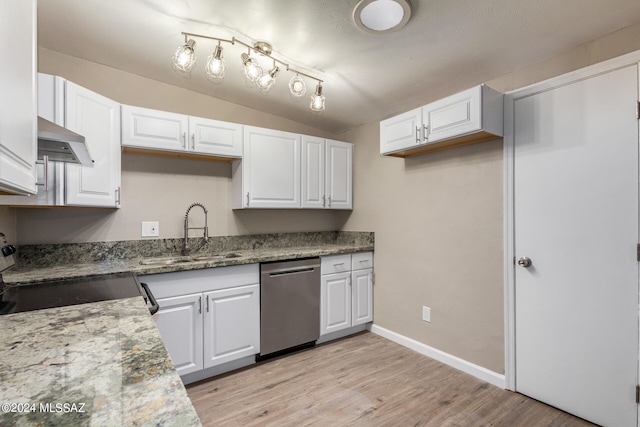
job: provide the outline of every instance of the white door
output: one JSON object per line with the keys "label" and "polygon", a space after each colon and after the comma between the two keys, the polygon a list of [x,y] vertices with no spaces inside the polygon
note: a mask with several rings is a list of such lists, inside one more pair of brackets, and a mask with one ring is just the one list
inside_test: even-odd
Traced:
{"label": "white door", "polygon": [[636,258],[636,246],[638,242],[638,122],[635,116],[638,94],[637,66],[630,66],[515,100],[515,157],[514,161],[515,259],[531,258],[531,267],[515,266],[516,386],[517,391],[599,424],[610,426],[637,426],[637,408],[635,401],[638,361],[638,264]]}
{"label": "white door", "polygon": [[37,38],[36,33],[36,1],[12,0],[0,2],[0,23],[4,36],[0,44],[0,55],[3,59],[3,65],[0,70],[0,93],[2,97],[0,104],[0,190],[4,190],[12,194],[36,194],[37,127],[36,70],[37,66],[36,55]]}
{"label": "white door", "polygon": [[92,167],[73,164],[66,164],[66,204],[78,206],[119,207],[120,201],[120,174],[121,170],[120,157],[120,104],[114,101],[71,82],[66,81],[66,102],[65,127],[84,136],[91,156],[94,162]]}
{"label": "white door", "polygon": [[325,275],[321,275],[321,335],[323,335],[341,330],[351,326],[351,272],[340,273]]}
{"label": "white door", "polygon": [[325,187],[325,140],[317,137],[302,135],[302,155],[301,172],[302,208],[323,208],[326,206]]}
{"label": "white door", "polygon": [[244,126],[243,183],[245,192],[244,207],[255,208],[297,208],[301,207],[300,198],[300,135],[282,131]]}
{"label": "white door", "polygon": [[201,153],[227,157],[232,157],[242,158],[243,126],[239,124],[189,116],[189,131],[191,135],[191,150],[197,153]]}
{"label": "white door", "polygon": [[326,179],[325,190],[327,198],[327,202],[326,206],[331,209],[352,209],[352,158],[353,144],[338,141],[326,140]]}
{"label": "white door", "polygon": [[202,324],[202,293],[183,296],[158,299],[159,309],[154,318],[164,344],[179,375],[195,372],[203,369]]}
{"label": "white door", "polygon": [[352,294],[352,326],[355,326],[373,321],[373,306],[372,269],[364,269],[351,272]]}
{"label": "white door", "polygon": [[187,151],[188,116],[180,114],[126,105],[122,105],[121,109],[122,123],[122,146],[139,147],[153,149],[175,151]]}
{"label": "white door", "polygon": [[206,368],[260,353],[260,296],[259,289],[259,284],[237,287],[205,293],[204,342],[204,367]]}
{"label": "white door", "polygon": [[413,110],[403,113],[380,122],[380,154],[390,153],[404,149],[414,147],[424,142],[422,132],[422,112],[421,107]]}

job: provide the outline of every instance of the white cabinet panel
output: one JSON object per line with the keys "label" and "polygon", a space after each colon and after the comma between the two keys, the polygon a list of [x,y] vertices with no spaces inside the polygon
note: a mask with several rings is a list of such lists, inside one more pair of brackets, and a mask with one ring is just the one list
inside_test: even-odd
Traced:
{"label": "white cabinet panel", "polygon": [[0,104],[0,189],[15,194],[36,194],[37,125],[36,72],[37,67],[36,48],[36,0],[3,0],[0,4],[0,24],[4,36],[0,42],[0,55],[3,59],[4,63],[1,69],[0,90],[3,100]]}
{"label": "white cabinet panel", "polygon": [[361,270],[353,271],[351,276],[352,292],[352,317],[351,321],[353,326],[370,322],[373,320],[373,315],[372,274],[372,269]]}
{"label": "white cabinet panel", "polygon": [[204,325],[204,352],[205,368],[211,367],[247,356],[260,353],[260,320],[259,316],[260,310],[259,284],[245,286],[210,292],[204,294],[206,305]]}
{"label": "white cabinet panel", "polygon": [[66,205],[87,206],[119,207],[120,175],[120,104],[114,101],[71,82],[66,81],[66,102],[65,127],[84,136],[90,154],[94,162],[93,167],[87,167],[74,164],[66,164]]}
{"label": "white cabinet panel", "polygon": [[202,312],[201,308],[202,294],[195,294],[161,299],[157,300],[160,307],[159,311],[154,315],[156,324],[159,330],[166,348],[179,375],[200,371],[203,367],[202,336]]}
{"label": "white cabinet panel", "polygon": [[249,208],[297,208],[301,207],[300,198],[300,135],[281,131],[245,126],[244,133],[244,147],[242,173],[242,207]]}
{"label": "white cabinet panel", "polygon": [[326,181],[325,190],[327,197],[327,207],[331,209],[352,209],[352,160],[353,144],[338,141],[326,140]]}
{"label": "white cabinet panel", "polygon": [[122,105],[122,145],[163,150],[183,150],[187,148],[187,143],[188,121],[187,116],[179,114],[126,105]]}
{"label": "white cabinet panel", "polygon": [[242,157],[242,152],[243,126],[239,124],[189,116],[189,132],[191,136],[191,150],[196,153],[203,153],[221,156],[236,157]]}
{"label": "white cabinet panel", "polygon": [[418,108],[381,121],[380,126],[380,150],[381,154],[389,153],[413,147],[421,144],[422,120],[422,109]]}
{"label": "white cabinet panel", "polygon": [[321,335],[341,330],[351,326],[351,288],[350,284],[351,276],[351,272],[345,272],[321,276]]}
{"label": "white cabinet panel", "polygon": [[459,135],[469,133],[481,129],[481,90],[482,86],[478,86],[435,102],[424,107],[422,115],[425,124],[428,123],[427,142],[433,142]]}
{"label": "white cabinet panel", "polygon": [[302,208],[323,208],[326,206],[325,185],[325,140],[317,137],[302,135],[302,157],[301,172]]}

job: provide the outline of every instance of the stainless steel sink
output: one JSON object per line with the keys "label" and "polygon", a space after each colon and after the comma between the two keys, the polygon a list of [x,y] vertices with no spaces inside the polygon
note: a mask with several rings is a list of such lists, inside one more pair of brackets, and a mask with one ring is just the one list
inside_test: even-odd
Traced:
{"label": "stainless steel sink", "polygon": [[176,257],[154,258],[149,258],[140,260],[140,265],[169,265],[181,263],[186,263],[193,262],[192,258],[188,257],[184,257]]}
{"label": "stainless steel sink", "polygon": [[200,262],[220,260],[232,258],[237,258],[241,256],[241,255],[233,253],[227,254],[215,254],[211,255],[189,256],[166,257],[156,258],[149,258],[140,260],[140,265],[170,265],[182,263]]}

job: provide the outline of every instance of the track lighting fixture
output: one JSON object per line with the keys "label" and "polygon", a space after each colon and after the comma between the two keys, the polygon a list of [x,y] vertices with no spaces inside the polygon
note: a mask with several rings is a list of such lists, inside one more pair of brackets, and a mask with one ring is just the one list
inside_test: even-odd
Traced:
{"label": "track lighting fixture", "polygon": [[[296,75],[290,79],[288,86],[290,93],[294,98],[301,98],[306,92],[306,83],[302,76],[317,81],[315,93],[311,97],[310,109],[315,112],[322,112],[325,108],[325,98],[322,93],[322,80],[292,68],[289,64],[277,59],[272,56],[272,46],[264,41],[257,41],[252,44],[248,44],[234,37],[230,40],[190,33],[182,32],[185,37],[185,44],[178,47],[172,58],[173,67],[182,74],[189,75],[196,61],[195,42],[192,38],[188,40],[188,36],[213,40],[219,42],[209,57],[205,69],[206,77],[215,83],[221,82],[224,78],[226,65],[223,56],[222,42],[229,43],[233,45],[237,43],[246,47],[248,51],[240,54],[242,75],[251,85],[255,84],[259,90],[266,94],[276,85],[276,78],[281,68],[279,64]],[[261,55],[273,60],[273,67],[268,70],[262,68],[258,60]],[[252,52],[256,54],[256,57],[252,56]]]}

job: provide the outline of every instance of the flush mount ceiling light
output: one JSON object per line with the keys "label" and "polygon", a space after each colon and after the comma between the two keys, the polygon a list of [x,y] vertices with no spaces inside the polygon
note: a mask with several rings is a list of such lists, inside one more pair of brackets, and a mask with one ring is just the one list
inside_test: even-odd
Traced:
{"label": "flush mount ceiling light", "polygon": [[[185,38],[185,44],[178,47],[172,58],[173,68],[185,77],[189,75],[196,61],[195,41],[187,37],[203,38],[217,41],[218,43],[213,52],[208,58],[205,70],[207,78],[215,83],[221,82],[225,74],[226,65],[222,55],[223,49],[220,43],[240,44],[249,50],[240,54],[240,67],[242,74],[250,85],[255,84],[262,93],[268,93],[275,84],[277,75],[280,71],[278,64],[296,75],[289,82],[289,90],[292,97],[298,98],[304,95],[306,91],[306,84],[302,76],[317,81],[316,91],[311,98],[310,109],[314,112],[322,112],[325,108],[325,98],[322,94],[322,80],[292,68],[289,64],[272,56],[272,47],[268,42],[260,41],[248,44],[234,37],[230,40],[192,33],[182,32]],[[268,71],[260,66],[258,58],[262,56],[273,60],[273,66]]]}
{"label": "flush mount ceiling light", "polygon": [[396,31],[403,27],[409,20],[411,16],[411,5],[409,0],[360,0],[355,7],[353,13],[353,19],[356,26],[362,30],[371,33],[384,33]]}

